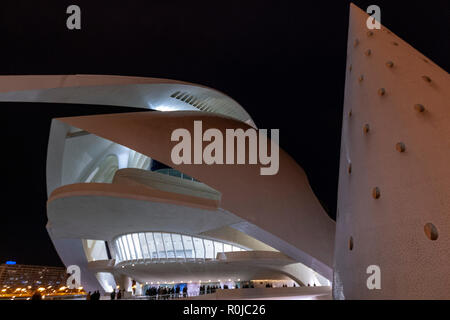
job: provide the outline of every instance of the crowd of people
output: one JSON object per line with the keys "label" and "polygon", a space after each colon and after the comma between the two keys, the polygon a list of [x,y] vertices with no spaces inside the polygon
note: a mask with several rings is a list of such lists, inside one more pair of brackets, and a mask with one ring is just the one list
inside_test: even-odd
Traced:
{"label": "crowd of people", "polygon": [[117,294],[115,289],[114,288],[110,295],[111,300],[115,300],[115,299],[119,300],[123,298],[125,294],[125,290],[124,289],[120,290],[117,291]]}
{"label": "crowd of people", "polygon": [[[202,285],[204,286],[200,286],[200,295],[206,294],[215,293],[217,289],[220,289],[220,286],[217,285],[213,286],[208,286]],[[223,289],[228,289],[228,286],[226,285],[224,285]]]}
{"label": "crowd of people", "polygon": [[187,297],[187,286],[184,286],[182,290],[178,285],[176,288],[172,287],[164,287],[160,286],[159,288],[153,287],[148,288],[146,292],[145,293],[146,295],[157,299],[164,299],[162,300],[176,298]]}
{"label": "crowd of people", "polygon": [[[100,295],[100,291],[97,290],[92,293],[89,291],[86,296],[86,300],[95,301],[100,300],[101,294]],[[116,292],[115,288],[110,294],[110,296],[111,300],[120,299],[122,299],[123,295],[125,290],[119,290]]]}
{"label": "crowd of people", "polygon": [[[158,287],[150,287],[145,291],[145,295],[153,299],[164,300],[178,298],[184,298],[188,297],[187,286],[182,286],[182,290],[180,286],[173,287],[162,286]],[[218,289],[222,288],[218,285],[201,285],[199,289],[199,295],[210,294],[215,293]],[[125,290],[113,290],[110,294],[111,300],[119,300],[123,298],[125,294]],[[86,297],[86,300],[100,300],[100,293],[98,290],[93,293],[89,292]],[[241,288],[254,288],[254,283],[244,283]],[[265,288],[272,288],[274,284],[266,283]],[[228,285],[224,284],[222,289],[229,289]],[[42,298],[37,296],[33,296],[33,300]],[[282,287],[288,287],[288,284],[283,284]],[[293,286],[296,287],[295,283]]]}
{"label": "crowd of people", "polygon": [[96,301],[100,300],[100,296],[101,296],[100,292],[97,290],[95,291],[91,294],[90,290],[86,296],[86,300],[89,300]]}
{"label": "crowd of people", "polygon": [[[273,284],[272,283],[268,283],[264,286],[267,288],[273,288]],[[282,287],[284,288],[286,287],[287,289],[288,285],[287,284],[283,284]],[[294,282],[293,287],[296,287],[296,285]]]}
{"label": "crowd of people", "polygon": [[[145,295],[157,299],[163,299],[184,298],[188,296],[187,287],[186,285],[180,289],[180,286],[172,287],[167,287],[161,286],[157,288],[155,287],[151,287],[146,290]],[[206,294],[215,293],[217,289],[220,289],[220,286],[216,285],[207,286],[203,285],[199,287],[199,294],[201,295]],[[228,285],[224,285],[223,289],[228,289]]]}

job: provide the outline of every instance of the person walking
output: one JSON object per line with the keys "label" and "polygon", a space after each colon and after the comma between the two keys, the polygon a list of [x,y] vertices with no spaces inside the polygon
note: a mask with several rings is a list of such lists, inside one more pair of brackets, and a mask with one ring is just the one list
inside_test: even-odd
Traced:
{"label": "person walking", "polygon": [[100,292],[97,290],[92,294],[91,299],[91,300],[95,300],[96,301],[100,300]]}
{"label": "person walking", "polygon": [[42,296],[37,290],[33,295],[31,299],[32,300],[42,300]]}

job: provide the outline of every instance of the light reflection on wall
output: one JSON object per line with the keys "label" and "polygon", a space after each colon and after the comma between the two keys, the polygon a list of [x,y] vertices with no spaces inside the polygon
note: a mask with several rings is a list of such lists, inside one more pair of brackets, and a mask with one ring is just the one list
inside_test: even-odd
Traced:
{"label": "light reflection on wall", "polygon": [[116,287],[116,283],[112,274],[107,272],[99,272],[95,274],[97,279],[98,280],[105,292],[112,292]]}

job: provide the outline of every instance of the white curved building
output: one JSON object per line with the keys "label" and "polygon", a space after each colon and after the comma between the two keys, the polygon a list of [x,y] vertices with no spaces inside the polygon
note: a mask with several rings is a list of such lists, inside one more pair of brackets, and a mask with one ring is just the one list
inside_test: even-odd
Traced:
{"label": "white curved building", "polygon": [[[209,127],[220,130],[257,127],[248,113],[236,102],[222,93],[197,85],[162,79],[104,76],[76,76],[13,76],[0,78],[0,101],[67,103],[137,107],[162,112],[144,112],[54,119],[50,131],[47,162],[48,220],[47,229],[57,251],[65,265],[78,265],[82,272],[82,286],[89,291],[97,290],[100,283],[104,291],[109,292],[118,286],[131,292],[131,284],[196,283],[219,283],[232,285],[244,281],[260,279],[273,280],[288,279],[300,285],[328,286],[332,277],[334,223],[323,210],[310,188],[304,171],[281,149],[278,175],[261,177],[258,165],[173,165],[170,156],[171,132],[177,128],[192,129],[194,120],[201,120],[205,129]],[[292,224],[297,219],[301,224]]]}

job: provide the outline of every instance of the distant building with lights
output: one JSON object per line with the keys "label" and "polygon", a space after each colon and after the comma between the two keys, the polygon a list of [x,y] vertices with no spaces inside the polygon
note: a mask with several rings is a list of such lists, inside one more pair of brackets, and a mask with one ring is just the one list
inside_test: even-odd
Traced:
{"label": "distant building with lights", "polygon": [[68,276],[64,267],[34,266],[36,265],[8,264],[2,264],[0,267],[0,289],[9,288],[13,289],[18,288],[26,288],[32,290],[42,287],[46,288],[50,286],[55,288],[59,288],[66,285],[67,278]]}

